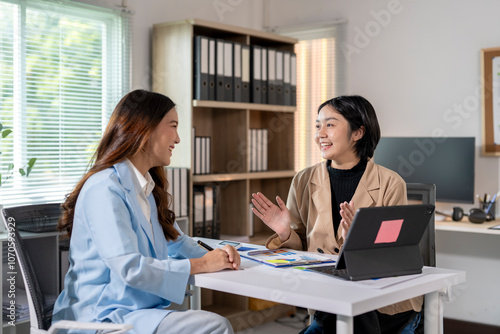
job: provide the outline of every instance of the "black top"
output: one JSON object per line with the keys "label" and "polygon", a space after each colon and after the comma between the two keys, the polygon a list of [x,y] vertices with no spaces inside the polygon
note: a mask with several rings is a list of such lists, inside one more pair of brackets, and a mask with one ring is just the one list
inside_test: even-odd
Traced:
{"label": "black top", "polygon": [[340,214],[340,204],[344,202],[350,202],[353,196],[361,178],[366,169],[367,161],[366,159],[362,159],[358,164],[351,169],[346,170],[342,169],[336,169],[331,166],[331,160],[327,160],[327,167],[330,180],[332,208],[332,215],[335,234],[340,224],[341,217]]}

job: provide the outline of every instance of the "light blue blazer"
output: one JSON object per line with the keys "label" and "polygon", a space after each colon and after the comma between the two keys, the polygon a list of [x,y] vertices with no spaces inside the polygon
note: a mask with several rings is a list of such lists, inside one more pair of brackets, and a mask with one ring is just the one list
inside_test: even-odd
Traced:
{"label": "light blue blazer", "polygon": [[132,324],[134,328],[133,333],[153,333],[160,322],[170,311],[163,309],[173,302],[179,304],[183,302],[190,271],[190,263],[188,259],[200,257],[206,253],[193,239],[183,234],[174,241],[167,242],[158,221],[155,201],[152,193],[148,199],[151,205],[151,220],[153,228],[142,212],[137,198],[131,171],[123,161],[113,167],[97,173],[88,179],[81,190],[76,204],[69,256],[70,267],[65,279],[65,288],[58,298],[54,307],[53,322],[63,319],[94,322],[107,321]]}

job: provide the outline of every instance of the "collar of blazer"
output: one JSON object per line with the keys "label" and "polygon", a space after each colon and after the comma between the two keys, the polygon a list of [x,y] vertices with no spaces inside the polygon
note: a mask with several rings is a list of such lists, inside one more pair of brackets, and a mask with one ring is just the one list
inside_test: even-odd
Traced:
{"label": "collar of blazer", "polygon": [[124,188],[128,192],[127,201],[133,209],[133,213],[147,236],[150,242],[152,251],[155,251],[155,243],[154,236],[152,230],[152,224],[148,221],[144,215],[137,199],[136,189],[135,189],[132,172],[124,161],[114,164],[114,168],[117,174],[119,181]]}

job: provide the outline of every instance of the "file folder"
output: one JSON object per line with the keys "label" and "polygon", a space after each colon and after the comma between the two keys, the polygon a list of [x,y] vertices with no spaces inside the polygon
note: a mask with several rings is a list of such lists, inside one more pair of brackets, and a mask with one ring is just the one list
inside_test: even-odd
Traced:
{"label": "file folder", "polygon": [[204,137],[205,142],[204,140],[205,146],[204,144],[205,154],[205,173],[203,174],[210,174],[211,172],[211,137]]}
{"label": "file folder", "polygon": [[283,77],[283,52],[281,51],[276,51],[276,104],[278,105],[282,105],[284,104],[284,100],[283,85],[284,84]]}
{"label": "file folder", "polygon": [[261,103],[261,59],[262,47],[253,45],[252,48],[252,62],[251,60],[252,67],[251,71],[252,75],[251,79],[252,81],[252,103]]}
{"label": "file folder", "polygon": [[258,152],[258,145],[257,138],[258,140],[257,133],[258,129],[251,129],[252,144],[251,153],[251,165],[252,163],[251,171],[254,172],[258,171],[258,163],[259,159]]}
{"label": "file folder", "polygon": [[267,75],[268,81],[268,104],[272,104],[275,105],[277,104],[276,93],[276,51],[272,49],[268,49],[268,77]]}
{"label": "file folder", "polygon": [[214,238],[214,187],[206,185],[204,188],[204,211],[205,209],[204,218],[204,237],[209,238]]}
{"label": "file folder", "polygon": [[233,90],[233,43],[226,41],[224,44],[224,101],[234,101]]}
{"label": "file folder", "polygon": [[195,137],[195,147],[194,168],[194,174],[202,174],[202,138],[200,137]]}
{"label": "file folder", "polygon": [[250,102],[250,48],[246,45],[242,45],[241,49],[242,73],[241,71],[242,77],[242,85],[241,98],[241,102]]}
{"label": "file folder", "polygon": [[208,77],[209,73],[208,69],[209,65],[209,42],[207,37],[201,36],[195,36],[195,80],[194,78],[195,86],[195,99],[200,100],[208,100],[209,94],[208,88],[209,82],[208,84],[209,78]]}
{"label": "file folder", "polygon": [[290,68],[291,70],[290,61],[290,53],[288,52],[284,52],[283,55],[283,100],[284,100],[283,104],[286,105],[291,105],[291,93]]}
{"label": "file folder", "polygon": [[181,176],[180,174],[181,180],[180,178],[181,198],[181,204],[180,202],[181,210],[180,215],[181,217],[185,217],[189,215],[188,208],[189,204],[188,179],[188,172],[187,168],[181,168],[180,170]]}
{"label": "file folder", "polygon": [[208,98],[210,100],[215,100],[216,98],[216,63],[216,44],[215,39],[211,38],[209,40],[209,62],[208,91],[209,89]]}
{"label": "file folder", "polygon": [[242,49],[240,43],[235,42],[233,50],[233,58],[234,62],[233,65],[234,80],[233,84],[234,90],[234,102],[242,102],[242,67],[241,69],[242,62],[241,58],[242,54]]}
{"label": "file folder", "polygon": [[263,167],[263,171],[267,171],[268,169],[268,152],[269,134],[269,130],[267,129],[263,129],[262,132],[263,132],[262,145],[262,155],[263,163],[262,161]]}
{"label": "file folder", "polygon": [[263,130],[261,129],[256,129],[257,139],[257,171],[263,171]]}
{"label": "file folder", "polygon": [[207,160],[206,151],[206,138],[208,137],[200,137],[201,147],[201,174],[207,174],[206,165],[206,158]]}
{"label": "file folder", "polygon": [[205,201],[204,196],[204,191],[202,187],[194,187],[193,190],[193,236],[198,237],[204,237],[204,202]]}
{"label": "file folder", "polygon": [[291,64],[291,98],[290,98],[292,107],[297,105],[296,99],[297,100],[296,84],[297,82],[297,69],[296,58],[296,54],[292,53],[290,62]]}
{"label": "file folder", "polygon": [[215,87],[216,99],[218,101],[224,101],[225,97],[224,83],[224,45],[225,41],[217,38],[216,43],[216,89]]}
{"label": "file folder", "polygon": [[268,49],[266,48],[262,48],[262,55],[261,64],[262,68],[261,73],[262,78],[261,79],[261,103],[263,104],[267,104],[268,102],[268,80],[267,76],[268,70],[267,71],[268,59]]}
{"label": "file folder", "polygon": [[173,196],[174,200],[174,210],[173,210],[176,216],[181,216],[181,204],[182,200],[181,189],[181,173],[180,168],[174,168],[173,170],[174,186],[174,192]]}

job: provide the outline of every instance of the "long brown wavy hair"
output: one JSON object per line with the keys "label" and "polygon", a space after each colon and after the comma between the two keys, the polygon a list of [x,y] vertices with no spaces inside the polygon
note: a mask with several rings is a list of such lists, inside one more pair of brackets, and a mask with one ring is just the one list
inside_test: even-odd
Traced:
{"label": "long brown wavy hair", "polygon": [[[59,231],[66,231],[68,236],[71,237],[76,202],[83,186],[90,177],[96,173],[111,167],[115,164],[133,156],[146,146],[151,134],[163,118],[175,105],[171,99],[161,94],[142,90],[136,90],[125,95],[115,107],[105,131],[90,164],[92,166],[77,184],[72,192],[68,194],[65,201],[62,205],[62,214],[58,224]],[[157,205],[158,218],[167,240],[174,240],[181,234],[174,228],[175,214],[169,208],[171,201],[171,195],[167,193],[168,183],[163,166],[150,168],[149,172],[156,185],[152,192]]]}

